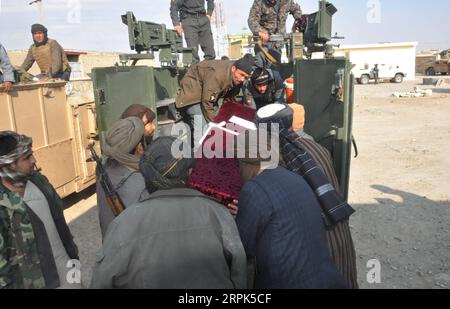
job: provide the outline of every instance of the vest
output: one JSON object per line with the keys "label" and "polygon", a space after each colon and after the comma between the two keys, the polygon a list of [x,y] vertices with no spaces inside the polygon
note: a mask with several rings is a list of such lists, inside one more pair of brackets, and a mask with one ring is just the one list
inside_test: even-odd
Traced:
{"label": "vest", "polygon": [[[31,48],[31,50],[33,57],[37,63],[40,69],[42,74],[47,74],[51,71],[52,57],[52,48],[60,48],[54,40],[48,39],[47,44],[36,47],[34,44]],[[62,50],[63,60],[63,68],[58,68],[57,72],[62,72],[66,71],[69,67],[68,60],[66,56]],[[55,71],[55,69],[52,70]]]}

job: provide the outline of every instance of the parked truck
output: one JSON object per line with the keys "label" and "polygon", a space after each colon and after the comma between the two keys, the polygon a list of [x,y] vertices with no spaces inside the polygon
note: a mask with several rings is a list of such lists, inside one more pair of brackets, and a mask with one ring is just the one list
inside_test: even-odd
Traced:
{"label": "parked truck", "polygon": [[428,76],[432,76],[440,74],[441,75],[445,75],[450,74],[450,48],[449,50],[445,50],[435,55],[428,60],[420,64],[418,71],[420,73]]}
{"label": "parked truck", "polygon": [[[383,64],[378,64],[378,74],[377,78],[379,81],[383,81],[387,80],[391,82],[402,83],[404,78],[407,77],[406,72],[400,67],[395,65]],[[356,69],[356,67],[353,71],[353,75],[354,74],[358,83],[365,85],[370,83],[368,82],[375,80],[375,68],[367,69]]]}

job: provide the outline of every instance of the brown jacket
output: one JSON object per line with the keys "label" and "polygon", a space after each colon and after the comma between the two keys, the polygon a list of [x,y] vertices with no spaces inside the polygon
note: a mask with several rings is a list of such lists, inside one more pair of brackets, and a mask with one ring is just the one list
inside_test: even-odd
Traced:
{"label": "brown jacket", "polygon": [[66,70],[70,70],[70,66],[68,62],[67,56],[65,55],[64,50],[57,41],[50,39],[49,38],[47,44],[37,47],[33,44],[30,48],[21,68],[27,71],[31,68],[35,61],[37,62],[42,74],[49,74],[51,77],[58,73],[66,72]]}
{"label": "brown jacket", "polygon": [[176,100],[176,107],[181,108],[186,107],[200,103],[202,103],[203,114],[208,122],[214,120],[214,105],[219,98],[227,98],[232,96],[231,92],[237,88],[233,86],[231,70],[234,63],[233,61],[225,60],[208,60],[192,65],[180,83],[180,88]]}

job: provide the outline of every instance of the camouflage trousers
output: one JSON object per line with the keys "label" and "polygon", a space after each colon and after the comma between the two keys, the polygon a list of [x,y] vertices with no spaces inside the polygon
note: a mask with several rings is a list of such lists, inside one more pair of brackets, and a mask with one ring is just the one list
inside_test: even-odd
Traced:
{"label": "camouflage trousers", "polygon": [[15,193],[10,192],[8,193],[0,193],[0,289],[7,288],[25,288],[30,289],[41,288],[45,288],[46,284],[44,278],[41,268],[37,245],[29,214],[26,206],[21,198]]}

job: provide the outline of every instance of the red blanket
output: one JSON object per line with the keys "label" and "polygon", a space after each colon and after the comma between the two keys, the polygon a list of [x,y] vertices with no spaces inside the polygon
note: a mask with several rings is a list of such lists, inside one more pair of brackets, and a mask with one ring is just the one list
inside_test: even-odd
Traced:
{"label": "red blanket", "polygon": [[[209,159],[202,156],[196,160],[196,166],[189,179],[189,186],[203,193],[216,199],[222,204],[227,205],[234,200],[239,200],[239,195],[242,188],[243,184],[240,178],[239,169],[239,161],[235,158],[213,158]],[[234,116],[253,122],[255,115],[255,110],[234,102],[226,101],[222,106],[215,120],[216,124],[224,121],[229,123],[229,120]],[[227,142],[234,140],[228,132],[220,132],[223,139],[220,145],[215,145],[215,147],[221,147],[223,151],[220,153],[226,154]],[[220,129],[213,129],[203,143],[204,146]],[[242,132],[243,128],[237,127],[235,131]],[[203,152],[202,147],[198,151]]]}

